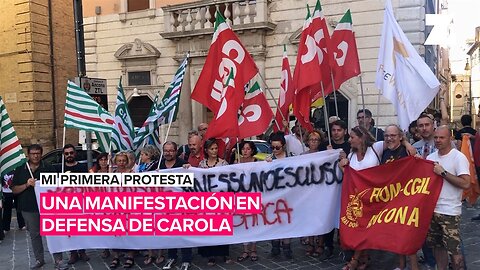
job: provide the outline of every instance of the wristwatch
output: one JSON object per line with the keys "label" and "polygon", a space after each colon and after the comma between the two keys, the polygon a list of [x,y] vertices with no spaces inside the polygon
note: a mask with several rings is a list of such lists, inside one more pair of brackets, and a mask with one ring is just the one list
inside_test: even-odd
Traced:
{"label": "wristwatch", "polygon": [[445,169],[442,173],[441,171],[441,176],[445,178],[447,176],[447,172]]}

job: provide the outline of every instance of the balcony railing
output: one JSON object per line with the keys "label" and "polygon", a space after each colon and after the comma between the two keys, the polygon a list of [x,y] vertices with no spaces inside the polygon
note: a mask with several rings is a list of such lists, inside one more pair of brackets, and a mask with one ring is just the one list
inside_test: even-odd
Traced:
{"label": "balcony railing", "polygon": [[268,17],[267,0],[208,0],[171,6],[167,6],[163,8],[165,21],[165,32],[161,34],[164,38],[170,39],[205,35],[213,33],[216,12],[219,11],[234,30],[273,30],[276,25],[268,21]]}

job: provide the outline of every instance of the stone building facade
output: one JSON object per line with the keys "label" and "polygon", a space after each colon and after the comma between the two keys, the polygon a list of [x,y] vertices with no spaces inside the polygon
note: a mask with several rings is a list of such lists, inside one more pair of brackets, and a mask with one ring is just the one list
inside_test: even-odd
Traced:
{"label": "stone building facade", "polygon": [[[54,148],[57,144],[56,138],[62,138],[63,119],[67,77],[72,79],[76,74],[75,38],[73,28],[73,12],[72,1],[62,0],[1,0],[0,5],[0,39],[3,43],[0,47],[0,92],[19,138],[24,147],[34,143],[40,143],[48,150]],[[76,136],[67,136],[72,140],[69,142],[75,143]],[[73,135],[78,134],[78,132],[71,131]]]}
{"label": "stone building facade", "polygon": [[[211,115],[206,108],[190,99],[190,93],[193,89],[207,55],[213,32],[213,13],[218,9],[230,20],[233,28],[255,60],[267,85],[272,92],[273,97],[266,91],[270,104],[274,107],[273,98],[277,99],[280,82],[281,61],[283,50],[283,45],[286,44],[290,62],[293,70],[297,51],[297,45],[306,13],[306,5],[315,6],[315,0],[223,0],[217,1],[113,0],[104,1],[94,0],[84,0],[84,12],[87,71],[89,77],[107,78],[108,82],[109,96],[109,110],[113,111],[116,93],[115,88],[121,75],[132,115],[140,122],[146,117],[146,113],[156,92],[164,93],[185,53],[190,51],[191,60],[183,88],[178,121],[172,125],[171,139],[185,143],[187,131],[196,127],[200,122],[207,121]],[[376,64],[383,17],[384,2],[380,0],[323,0],[322,5],[331,31],[347,9],[351,9],[361,64],[365,106],[372,111],[379,126],[397,122],[394,110],[387,100],[380,96],[374,84]],[[426,10],[439,10],[439,1],[409,0],[392,0],[395,15],[404,31],[421,55],[425,55],[427,49],[422,45],[426,38],[425,17]],[[360,81],[357,77],[341,85],[340,92],[343,98],[340,115],[352,126],[356,124],[356,111],[361,108]],[[433,52],[430,53],[434,59],[442,54]],[[431,67],[438,72],[439,67]],[[433,65],[440,61],[432,61]]]}

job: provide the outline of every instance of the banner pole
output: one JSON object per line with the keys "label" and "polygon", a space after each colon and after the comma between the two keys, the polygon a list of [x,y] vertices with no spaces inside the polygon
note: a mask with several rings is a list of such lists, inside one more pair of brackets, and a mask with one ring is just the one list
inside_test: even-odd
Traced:
{"label": "banner pole", "polygon": [[176,104],[173,109],[172,113],[169,120],[169,124],[167,129],[165,138],[162,144],[162,147],[160,157],[158,163],[157,170],[159,169],[161,161],[163,157],[163,144],[167,141],[171,126],[173,121],[173,117],[175,113],[176,109]]}
{"label": "banner pole", "polygon": [[363,120],[364,126],[366,129],[365,116],[365,101],[364,97],[363,82],[361,73],[359,77],[360,81],[361,94],[362,100],[363,116]]}
{"label": "banner pole", "polygon": [[321,80],[321,85],[322,95],[324,102],[323,108],[324,112],[324,116],[327,133],[329,144],[330,146],[331,144],[331,137],[329,125],[328,120],[328,116],[326,106],[326,102],[324,90],[324,86],[322,81]]}
{"label": "banner pole", "polygon": [[63,131],[63,137],[62,154],[62,163],[61,172],[64,173],[64,167],[65,159],[63,151],[64,146],[65,148],[66,136],[66,128],[64,124]]}
{"label": "banner pole", "polygon": [[331,78],[333,91],[334,96],[334,100],[336,116],[339,117],[338,106],[336,91],[337,89],[335,87],[334,79],[332,71],[330,71]]}
{"label": "banner pole", "polygon": [[[382,93],[380,92],[378,96],[377,105],[377,115],[376,119],[377,117],[376,125],[378,125],[379,117],[380,102],[380,98],[382,97],[380,97]],[[375,139],[377,140],[378,133],[378,129],[376,126],[375,131]]]}

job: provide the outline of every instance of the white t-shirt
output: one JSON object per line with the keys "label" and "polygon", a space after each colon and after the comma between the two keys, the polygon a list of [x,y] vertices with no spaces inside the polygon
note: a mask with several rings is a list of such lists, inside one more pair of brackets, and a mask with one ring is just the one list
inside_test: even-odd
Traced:
{"label": "white t-shirt", "polygon": [[382,141],[378,141],[380,142],[376,142],[371,146],[373,147],[368,147],[365,155],[363,159],[364,160],[358,161],[357,154],[352,152],[348,157],[350,161],[349,164],[350,167],[356,170],[360,170],[376,166],[380,164],[380,161],[383,154],[384,146],[384,142]]}
{"label": "white t-shirt", "polygon": [[[461,201],[463,189],[457,187],[448,182],[447,180],[443,179],[443,185],[434,212],[436,213],[453,216],[461,215],[461,208],[462,204]],[[452,149],[447,155],[439,156],[438,151],[431,154],[427,157],[427,160],[438,162],[447,172],[456,176],[465,175],[470,175],[469,167],[469,163],[465,155],[456,149]]]}
{"label": "white t-shirt", "polygon": [[310,149],[302,143],[296,136],[295,134],[287,134],[289,135],[285,135],[286,144],[286,148],[288,153],[296,156],[300,155],[304,152]]}

